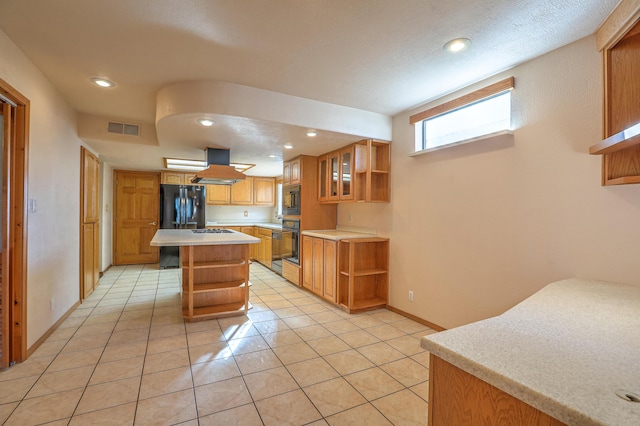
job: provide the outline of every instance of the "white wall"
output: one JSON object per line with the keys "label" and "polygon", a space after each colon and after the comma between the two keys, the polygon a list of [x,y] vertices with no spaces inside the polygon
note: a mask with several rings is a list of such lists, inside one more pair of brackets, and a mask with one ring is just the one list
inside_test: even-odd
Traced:
{"label": "white wall", "polygon": [[[5,35],[0,30],[0,77],[30,100],[31,106],[29,145],[28,196],[37,200],[37,211],[28,215],[27,315],[27,343],[29,347],[48,330],[79,298],[79,209],[80,141],[76,133],[75,114],[50,83]],[[50,301],[53,297],[55,306],[50,310]]]}
{"label": "white wall", "polygon": [[112,265],[113,239],[113,167],[105,162],[101,161],[100,165],[101,169],[101,215],[100,219],[101,233],[101,257],[100,270],[103,272]]}
{"label": "white wall", "polygon": [[[640,285],[640,266],[638,244],[640,240],[640,185],[600,187],[601,157],[588,155],[588,147],[601,139],[602,127],[602,82],[601,59],[592,36],[555,51],[447,97],[394,117],[392,152],[392,200],[390,205],[340,205],[338,224],[349,225],[348,214],[353,213],[352,223],[377,228],[379,235],[391,237],[390,282],[390,305],[444,327],[449,328],[499,314],[553,281],[574,276]],[[408,123],[410,115],[512,75],[516,77],[513,101],[515,132],[513,141],[502,139],[454,147],[413,158],[407,156],[414,144],[413,127]],[[415,302],[408,302],[408,290],[415,292]]]}

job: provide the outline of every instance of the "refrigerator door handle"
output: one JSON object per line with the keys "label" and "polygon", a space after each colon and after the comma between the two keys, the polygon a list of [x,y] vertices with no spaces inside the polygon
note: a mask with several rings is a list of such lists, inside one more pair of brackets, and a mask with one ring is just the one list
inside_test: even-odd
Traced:
{"label": "refrigerator door handle", "polygon": [[180,194],[181,216],[181,228],[186,228],[187,219],[186,216],[186,188],[181,186],[180,190]]}

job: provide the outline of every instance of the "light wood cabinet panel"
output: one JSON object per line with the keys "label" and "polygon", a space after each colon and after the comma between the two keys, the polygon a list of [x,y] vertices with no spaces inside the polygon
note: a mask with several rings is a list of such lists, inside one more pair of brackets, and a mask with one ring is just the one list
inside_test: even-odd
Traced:
{"label": "light wood cabinet panel", "polygon": [[332,302],[336,303],[337,275],[337,242],[330,240],[324,240],[323,249],[323,281],[322,296],[326,299]]}
{"label": "light wood cabinet panel", "polygon": [[291,282],[296,285],[300,285],[300,267],[294,264],[287,261],[282,261],[282,276]]}
{"label": "light wood cabinet panel", "polygon": [[230,204],[230,185],[206,185],[206,204],[211,205],[226,205]]}
{"label": "light wood cabinet panel", "polygon": [[339,189],[340,185],[339,181],[340,175],[340,153],[337,151],[328,154],[328,190],[329,188],[327,200],[330,201],[338,201],[340,192]]}
{"label": "light wood cabinet panel", "polygon": [[329,197],[329,176],[328,172],[329,168],[329,158],[327,154],[325,154],[318,157],[318,199],[320,202],[324,202],[328,201]]}
{"label": "light wood cabinet panel", "polygon": [[182,185],[184,181],[184,173],[174,172],[167,172],[163,171],[161,174],[161,183],[164,184]]}
{"label": "light wood cabinet panel", "polygon": [[320,238],[312,238],[312,291],[321,296],[323,295],[324,271],[324,240]]}
{"label": "light wood cabinet panel", "polygon": [[236,205],[253,205],[253,177],[247,177],[247,178],[236,183],[231,186],[230,192],[231,204]]}
{"label": "light wood cabinet panel", "polygon": [[560,426],[565,424],[520,400],[502,391],[457,367],[432,354],[430,356],[429,385],[428,424],[432,426],[491,424],[541,426]]}
{"label": "light wood cabinet panel", "polygon": [[290,184],[299,184],[301,183],[302,175],[301,162],[300,158],[296,158],[290,162]]}
{"label": "light wood cabinet panel", "polygon": [[302,271],[302,286],[307,289],[312,291],[313,289],[314,267],[313,243],[314,237],[302,236],[302,261],[301,265]]}
{"label": "light wood cabinet panel", "polygon": [[327,299],[335,303],[336,286],[337,256],[337,245],[336,241],[307,236],[303,236],[303,255],[302,264],[303,286],[314,293]]}
{"label": "light wood cabinet panel", "polygon": [[290,185],[291,183],[291,166],[290,162],[284,162],[283,165],[283,185]]}
{"label": "light wood cabinet panel", "polygon": [[354,160],[355,146],[352,145],[346,148],[345,148],[340,151],[340,158],[339,193],[340,191],[339,197],[340,201],[350,201],[354,200],[353,182],[354,170]]}
{"label": "light wood cabinet panel", "polygon": [[[255,260],[257,257],[258,252],[259,244],[250,244],[250,259]],[[241,227],[240,232],[244,233],[248,235],[255,236],[255,227],[251,226],[249,227]]]}
{"label": "light wood cabinet panel", "polygon": [[161,184],[186,185],[194,185],[199,186],[203,184],[195,184],[190,181],[195,177],[195,173],[174,172],[168,171],[161,171]]}
{"label": "light wood cabinet panel", "polygon": [[253,205],[270,206],[275,206],[275,178],[261,177],[254,177],[253,180]]}
{"label": "light wood cabinet panel", "polygon": [[264,228],[256,227],[256,237],[260,238],[260,242],[258,245],[256,260],[267,267],[271,269],[272,259],[272,231],[268,229]]}

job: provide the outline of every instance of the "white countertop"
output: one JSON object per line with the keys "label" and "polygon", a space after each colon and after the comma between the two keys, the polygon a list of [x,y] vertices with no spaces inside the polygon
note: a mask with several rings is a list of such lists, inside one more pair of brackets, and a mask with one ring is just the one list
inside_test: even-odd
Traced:
{"label": "white countertop", "polygon": [[235,231],[228,233],[195,233],[187,229],[159,229],[156,233],[150,243],[151,246],[181,246],[204,245],[237,244],[250,244],[259,243],[261,239]]}
{"label": "white countertop", "polygon": [[300,232],[304,235],[332,240],[337,240],[355,238],[372,238],[376,236],[375,234],[357,232],[341,230],[336,229],[334,230],[307,230]]}
{"label": "white countertop", "polygon": [[277,223],[245,222],[240,223],[236,222],[226,222],[222,221],[220,222],[206,222],[205,226],[210,228],[221,227],[228,227],[232,226],[234,227],[238,227],[247,226],[245,227],[255,226],[260,227],[277,230],[282,230],[282,225]]}
{"label": "white countertop", "polygon": [[570,425],[640,425],[640,404],[626,401],[615,395],[616,390],[623,389],[640,394],[640,286],[627,285],[580,279],[568,279],[551,284],[500,316],[427,336],[422,339],[421,346],[435,355],[534,407]]}

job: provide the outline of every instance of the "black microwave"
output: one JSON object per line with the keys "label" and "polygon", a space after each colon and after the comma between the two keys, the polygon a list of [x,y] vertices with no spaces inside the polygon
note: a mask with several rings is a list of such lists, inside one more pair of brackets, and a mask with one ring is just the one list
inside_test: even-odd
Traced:
{"label": "black microwave", "polygon": [[300,215],[300,205],[301,201],[300,196],[300,185],[291,185],[283,187],[282,206],[282,211],[283,215]]}

